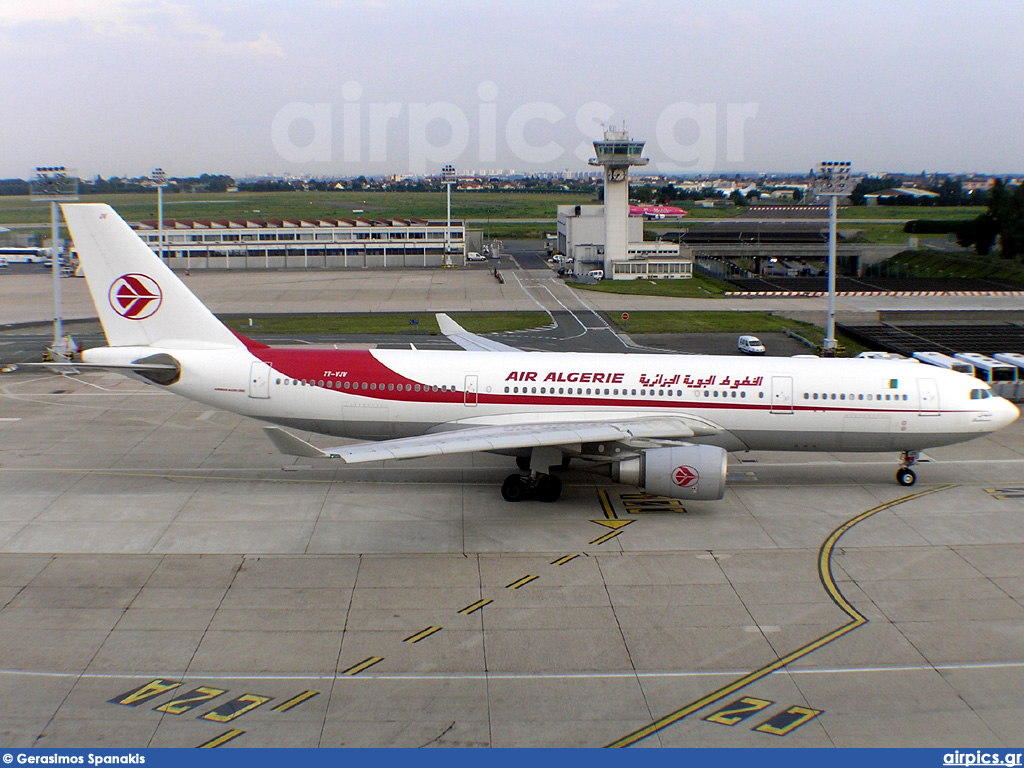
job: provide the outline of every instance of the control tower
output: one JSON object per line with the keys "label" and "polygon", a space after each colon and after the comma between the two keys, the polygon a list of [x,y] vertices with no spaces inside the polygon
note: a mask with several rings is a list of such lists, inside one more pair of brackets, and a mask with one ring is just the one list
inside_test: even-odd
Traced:
{"label": "control tower", "polygon": [[589,161],[590,165],[604,167],[604,213],[605,225],[604,268],[606,277],[611,277],[611,262],[627,259],[629,195],[628,170],[630,166],[645,166],[649,161],[641,156],[645,142],[631,140],[623,125],[623,130],[619,131],[612,128],[606,128],[603,140],[594,141],[596,156]]}

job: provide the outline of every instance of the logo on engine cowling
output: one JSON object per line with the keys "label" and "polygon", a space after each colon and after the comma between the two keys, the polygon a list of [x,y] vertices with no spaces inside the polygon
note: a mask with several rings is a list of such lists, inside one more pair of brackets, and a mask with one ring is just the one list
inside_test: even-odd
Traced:
{"label": "logo on engine cowling", "polygon": [[162,291],[154,279],[142,274],[134,273],[123,275],[115,280],[111,286],[109,293],[110,304],[115,311],[124,318],[132,320],[141,320],[149,317],[156,313],[162,303]]}
{"label": "logo on engine cowling", "polygon": [[696,469],[690,466],[682,465],[675,468],[672,473],[672,480],[674,484],[682,488],[689,488],[695,486],[699,480],[699,474]]}

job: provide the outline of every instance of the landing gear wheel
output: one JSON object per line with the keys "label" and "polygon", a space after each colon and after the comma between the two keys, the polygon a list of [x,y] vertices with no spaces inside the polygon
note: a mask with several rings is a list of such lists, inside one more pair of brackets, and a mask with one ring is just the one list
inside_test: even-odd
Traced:
{"label": "landing gear wheel", "polygon": [[530,456],[516,456],[516,464],[518,468],[524,471],[530,471],[530,466],[531,460]]}
{"label": "landing gear wheel", "polygon": [[896,479],[899,484],[906,487],[913,486],[916,481],[916,474],[910,468],[900,468],[896,474]]}
{"label": "landing gear wheel", "polygon": [[534,498],[544,502],[554,502],[558,500],[562,489],[562,483],[560,479],[552,475],[540,475],[534,492]]}
{"label": "landing gear wheel", "polygon": [[518,502],[528,498],[528,478],[517,474],[512,474],[506,478],[501,487],[501,494],[503,499],[509,502]]}

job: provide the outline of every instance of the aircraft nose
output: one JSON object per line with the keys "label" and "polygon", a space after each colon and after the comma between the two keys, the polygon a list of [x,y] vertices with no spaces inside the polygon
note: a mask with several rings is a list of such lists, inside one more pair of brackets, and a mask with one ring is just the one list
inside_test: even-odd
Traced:
{"label": "aircraft nose", "polygon": [[995,421],[998,429],[1004,428],[1017,420],[1020,415],[1020,411],[1016,405],[1004,398],[1000,398],[1000,403],[995,415]]}

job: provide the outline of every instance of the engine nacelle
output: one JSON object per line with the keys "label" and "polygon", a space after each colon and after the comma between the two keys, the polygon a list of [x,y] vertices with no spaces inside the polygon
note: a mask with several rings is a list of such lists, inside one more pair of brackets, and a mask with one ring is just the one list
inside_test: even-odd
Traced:
{"label": "engine nacelle", "polygon": [[612,467],[612,478],[617,482],[639,486],[652,494],[691,500],[720,500],[725,492],[727,469],[727,452],[720,447],[707,445],[689,445],[648,450],[643,452],[639,457],[619,462]]}

